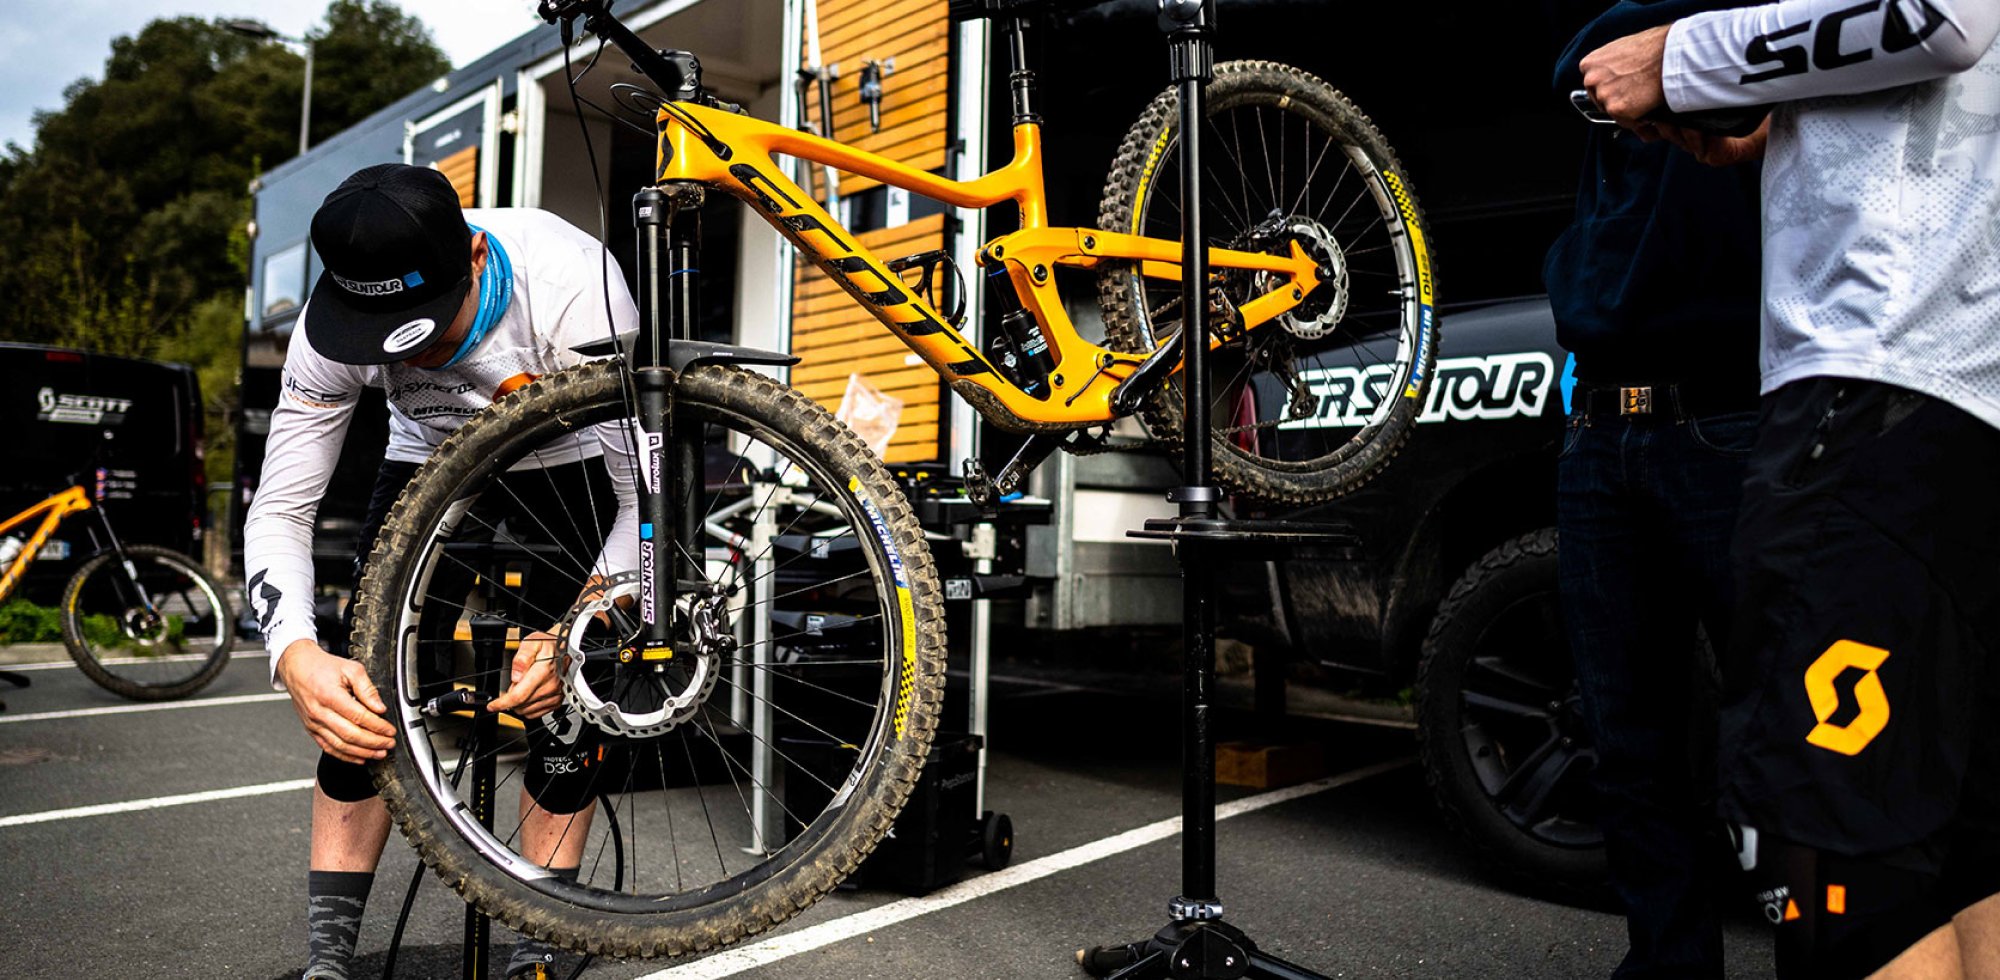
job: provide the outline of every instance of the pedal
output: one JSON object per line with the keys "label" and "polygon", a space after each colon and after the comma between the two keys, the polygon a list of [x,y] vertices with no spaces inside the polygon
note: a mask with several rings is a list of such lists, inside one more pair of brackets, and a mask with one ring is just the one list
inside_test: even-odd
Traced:
{"label": "pedal", "polygon": [[997,502],[1000,495],[999,489],[987,473],[982,463],[977,460],[968,460],[965,465],[964,492],[968,500],[983,510],[991,509]]}

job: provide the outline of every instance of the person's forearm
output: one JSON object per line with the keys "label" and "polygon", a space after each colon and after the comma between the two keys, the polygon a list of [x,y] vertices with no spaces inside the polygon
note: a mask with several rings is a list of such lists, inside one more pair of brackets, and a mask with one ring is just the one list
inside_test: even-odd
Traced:
{"label": "person's forearm", "polygon": [[1874,92],[1954,74],[1975,64],[2000,36],[2000,4],[1989,0],[1887,0],[1879,5],[1857,4],[1852,0],[1787,0],[1778,4],[1694,15],[1676,23],[1668,37],[1662,79],[1669,108],[1683,112],[1781,103],[1816,97]]}
{"label": "person's forearm", "polygon": [[264,635],[273,685],[278,685],[278,665],[288,647],[299,640],[317,640],[313,617],[314,575],[312,552],[314,520],[320,498],[324,495],[352,412],[352,402],[338,405],[302,401],[287,391],[274,406],[264,465],[244,526],[245,598]]}

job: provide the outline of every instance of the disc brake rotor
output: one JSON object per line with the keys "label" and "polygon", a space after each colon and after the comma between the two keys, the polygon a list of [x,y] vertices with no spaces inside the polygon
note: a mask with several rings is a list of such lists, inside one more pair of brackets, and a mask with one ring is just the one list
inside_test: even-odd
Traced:
{"label": "disc brake rotor", "polygon": [[[1295,241],[1318,266],[1320,283],[1299,305],[1276,319],[1289,334],[1304,340],[1321,339],[1336,329],[1346,314],[1350,295],[1349,273],[1344,252],[1329,231],[1316,221],[1294,217],[1285,220],[1278,234],[1279,240]],[[1260,293],[1279,288],[1282,278],[1272,273],[1259,273],[1256,287]]]}
{"label": "disc brake rotor", "polygon": [[694,626],[692,642],[676,642],[670,657],[642,661],[637,653],[621,661],[621,651],[635,650],[638,622],[626,609],[633,607],[644,584],[636,571],[613,575],[601,590],[576,602],[565,616],[559,632],[560,668],[565,720],[551,716],[549,727],[570,742],[579,731],[578,720],[613,735],[636,738],[663,734],[695,716],[716,687],[723,653],[734,643],[716,624],[728,618],[716,610],[727,600],[726,592],[713,595],[682,594],[677,602],[680,621]]}

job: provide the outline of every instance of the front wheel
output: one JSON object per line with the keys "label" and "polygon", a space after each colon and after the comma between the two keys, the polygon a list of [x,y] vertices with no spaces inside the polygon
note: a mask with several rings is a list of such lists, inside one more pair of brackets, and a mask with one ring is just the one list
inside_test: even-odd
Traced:
{"label": "front wheel", "polygon": [[[400,729],[395,750],[373,769],[382,798],[424,860],[476,907],[526,933],[584,952],[643,957],[699,952],[763,931],[808,907],[850,873],[888,831],[923,766],[942,695],[944,652],[942,594],[923,534],[898,486],[855,434],[797,391],[737,367],[693,367],[674,382],[674,426],[697,449],[674,468],[701,477],[663,483],[683,526],[673,553],[652,553],[659,528],[619,520],[635,480],[662,480],[660,471],[632,465],[633,414],[624,377],[612,363],[594,363],[542,378],[469,420],[434,452],[390,513],[358,592],[354,646]],[[465,709],[464,690],[497,693],[523,636],[554,633],[562,706],[528,722]],[[655,561],[678,565],[672,650],[636,652],[646,577],[609,563],[624,533],[647,571]],[[465,766],[489,763],[499,793],[482,797]]]}
{"label": "front wheel", "polygon": [[[1247,331],[1237,327],[1236,309],[1280,285],[1266,275],[1213,268],[1207,311],[1213,335],[1226,340],[1213,354],[1210,412],[1215,476],[1228,489],[1268,503],[1302,505],[1321,502],[1356,489],[1382,470],[1408,436],[1424,405],[1437,350],[1433,269],[1417,199],[1392,149],[1364,114],[1325,82],[1298,69],[1269,62],[1231,62],[1215,66],[1202,142],[1204,232],[1211,246],[1286,255],[1296,246],[1318,261],[1320,283],[1290,312]],[[1183,208],[1178,95],[1171,89],[1157,98],[1128,132],[1107,179],[1100,210],[1100,228],[1157,238],[1179,240]],[[1157,349],[1182,328],[1179,280],[1147,276],[1132,262],[1105,262],[1099,268],[1099,298],[1110,348],[1141,355]],[[1151,434],[1172,446],[1181,443],[1184,395],[1178,374],[1141,413]]]}
{"label": "front wheel", "polygon": [[102,552],[82,564],[66,584],[61,601],[61,621],[66,648],[83,673],[106,690],[134,700],[153,701],[181,698],[200,690],[222,672],[229,658],[231,616],[221,590],[196,562],[172,550],[144,545],[125,545],[122,562],[117,551]]}

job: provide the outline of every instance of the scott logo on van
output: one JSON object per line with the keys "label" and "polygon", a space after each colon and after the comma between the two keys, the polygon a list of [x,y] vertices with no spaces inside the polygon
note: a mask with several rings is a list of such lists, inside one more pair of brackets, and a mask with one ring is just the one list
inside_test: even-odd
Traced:
{"label": "scott logo on van", "polygon": [[127,399],[57,392],[50,387],[42,387],[37,394],[39,412],[37,416],[39,421],[96,425],[116,425],[123,422],[132,405],[132,401]]}

